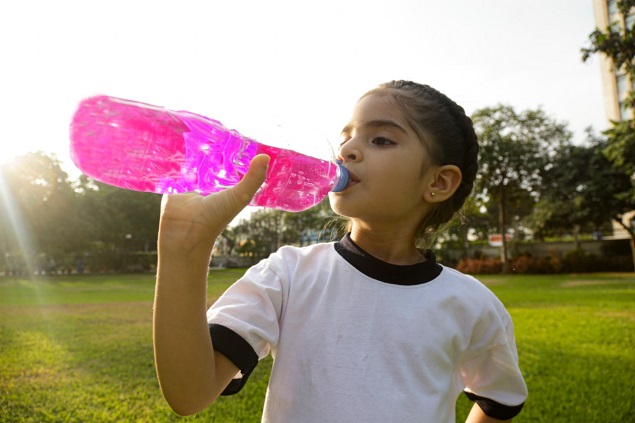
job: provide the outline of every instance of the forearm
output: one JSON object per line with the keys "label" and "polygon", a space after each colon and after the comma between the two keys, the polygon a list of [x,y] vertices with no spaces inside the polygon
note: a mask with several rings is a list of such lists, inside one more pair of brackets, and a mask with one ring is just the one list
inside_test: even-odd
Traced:
{"label": "forearm", "polygon": [[206,319],[206,290],[208,261],[201,258],[188,260],[178,256],[162,254],[160,251],[154,307],[154,342],[155,362],[160,385],[166,399],[173,409],[180,414],[192,414],[206,407],[215,399],[219,392],[215,385],[216,375],[214,353]]}
{"label": "forearm", "polygon": [[214,351],[206,318],[207,299],[206,292],[209,263],[215,239],[237,214],[245,207],[265,178],[268,156],[258,155],[251,163],[248,173],[234,188],[207,196],[188,194],[164,196],[159,227],[158,250],[158,268],[154,307],[154,347],[156,368],[163,394],[172,408],[179,414],[192,414],[206,407],[218,397],[238,370],[226,357]]}
{"label": "forearm", "polygon": [[485,414],[482,410],[478,404],[474,404],[468,417],[466,420],[466,423],[499,423],[510,422],[513,420],[501,420],[490,417]]}

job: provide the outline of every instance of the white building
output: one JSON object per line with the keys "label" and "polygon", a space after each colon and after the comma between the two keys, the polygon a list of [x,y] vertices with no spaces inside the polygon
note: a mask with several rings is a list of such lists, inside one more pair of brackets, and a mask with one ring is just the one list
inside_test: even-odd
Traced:
{"label": "white building", "polygon": [[[620,121],[634,118],[634,110],[630,109],[625,106],[625,101],[629,91],[633,87],[635,82],[621,69],[614,69],[610,60],[602,54],[596,54],[600,62],[606,116],[609,121]],[[628,17],[625,20],[617,8],[617,0],[593,0],[596,27],[603,31],[610,26],[612,31],[621,31],[624,26],[632,28],[635,23],[635,9],[632,10]],[[614,237],[627,238],[628,234],[620,225],[615,222],[613,224]],[[629,221],[635,219],[635,211],[624,216],[624,223],[630,227]]]}

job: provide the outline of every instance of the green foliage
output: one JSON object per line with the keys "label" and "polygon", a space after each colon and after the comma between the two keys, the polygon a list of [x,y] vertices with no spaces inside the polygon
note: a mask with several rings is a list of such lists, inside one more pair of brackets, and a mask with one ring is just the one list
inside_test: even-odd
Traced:
{"label": "green foliage", "polygon": [[[59,160],[39,152],[28,154],[10,163],[4,164],[0,170],[0,248],[2,253],[21,254],[27,259],[33,260],[39,251],[45,250],[55,257],[61,257],[63,248],[76,249],[82,247],[74,236],[78,212],[73,206],[72,201],[74,194],[68,182],[68,175],[61,169]],[[17,247],[22,246],[22,251]]]}
{"label": "green foliage", "polygon": [[[543,171],[552,167],[558,150],[570,142],[571,134],[564,123],[560,123],[550,117],[542,109],[517,112],[510,106],[500,105],[494,108],[488,107],[475,111],[472,117],[480,145],[479,158],[480,169],[476,181],[476,198],[484,204],[492,203],[497,204],[499,219],[497,228],[499,233],[506,233],[512,221],[519,221],[532,211],[533,202],[539,198],[543,179]],[[506,243],[503,242],[502,264],[505,270],[507,266]],[[510,207],[514,207],[514,212],[510,213]]]}
{"label": "green foliage", "polygon": [[[198,421],[233,423],[259,422],[272,360],[260,363],[244,390],[237,395],[223,398],[197,416],[182,418],[174,414],[162,398],[154,370],[151,327],[154,278],[149,275],[40,277],[33,280],[0,277],[0,415],[5,422],[165,422]],[[481,278],[498,295],[514,319],[521,368],[528,384],[530,396],[524,410],[514,421],[538,423],[606,423],[634,421],[635,403],[632,396],[635,377],[635,279],[632,274],[551,275],[549,276],[485,276]],[[208,304],[221,294],[244,270],[215,270],[210,277]],[[464,421],[472,404],[461,395],[457,407],[457,421]]]}
{"label": "green foliage", "polygon": [[75,270],[79,263],[94,270],[124,270],[131,267],[146,266],[133,253],[155,251],[161,199],[159,195],[123,190],[90,180],[83,176],[75,183],[71,182],[56,157],[39,152],[26,154],[0,167],[0,271],[25,273]]}
{"label": "green foliage", "polygon": [[[243,219],[237,226],[226,232],[223,236],[232,238],[234,243],[242,239],[238,252],[242,254],[251,254],[257,257],[266,257],[283,245],[305,245],[314,243],[321,239],[330,222],[335,216],[328,203],[327,197],[316,206],[302,212],[296,213],[264,209],[253,212],[248,219]],[[328,234],[325,239],[330,239]]]}
{"label": "green foliage", "polygon": [[540,109],[517,112],[510,106],[500,105],[496,107],[487,107],[473,112],[472,119],[480,142],[480,170],[478,178],[479,191],[484,190],[489,195],[496,195],[500,188],[515,182],[518,188],[532,192],[542,183],[541,170],[553,163],[555,152],[558,147],[569,143],[571,136],[564,123],[557,122]]}
{"label": "green foliage", "polygon": [[590,233],[595,229],[605,226],[622,214],[635,208],[635,204],[624,200],[619,194],[629,190],[631,182],[627,175],[614,167],[604,154],[607,147],[607,141],[594,135],[589,130],[586,145],[566,145],[558,150],[555,165],[544,170],[540,201],[535,205],[531,218],[526,221],[538,238],[557,233],[563,229],[571,233],[581,230]]}
{"label": "green foliage", "polygon": [[[608,143],[603,151],[608,160],[612,162],[618,170],[622,171],[626,175],[635,175],[635,121],[629,120],[616,123],[604,133],[608,136]],[[631,185],[630,200],[635,204],[635,190]]]}
{"label": "green foliage", "polygon": [[489,107],[475,111],[472,118],[479,139],[480,147],[479,159],[480,169],[477,179],[477,197],[490,196],[498,197],[501,189],[509,186],[518,191],[526,191],[533,195],[538,192],[542,181],[542,170],[553,165],[556,151],[562,146],[569,143],[571,136],[564,123],[560,123],[551,118],[542,110],[528,110],[518,113],[510,106],[500,105],[494,108]]}

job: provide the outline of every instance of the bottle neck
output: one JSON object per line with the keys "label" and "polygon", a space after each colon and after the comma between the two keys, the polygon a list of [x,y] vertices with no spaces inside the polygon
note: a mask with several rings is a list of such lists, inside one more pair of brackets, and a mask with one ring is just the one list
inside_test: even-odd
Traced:
{"label": "bottle neck", "polygon": [[336,162],[338,169],[338,180],[334,187],[331,190],[331,192],[339,192],[345,189],[349,182],[349,175],[347,170],[342,164],[339,160]]}

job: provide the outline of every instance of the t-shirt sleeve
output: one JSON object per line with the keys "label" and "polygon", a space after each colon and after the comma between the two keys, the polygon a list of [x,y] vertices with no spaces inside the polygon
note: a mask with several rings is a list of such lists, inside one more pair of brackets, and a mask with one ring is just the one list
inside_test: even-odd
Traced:
{"label": "t-shirt sleeve", "polygon": [[462,363],[461,372],[466,388],[465,393],[471,400],[475,401],[488,416],[503,420],[510,419],[520,413],[528,394],[527,388],[519,366],[512,319],[507,312],[501,310],[497,313],[492,313],[476,326],[473,336],[474,340],[473,347],[468,353]]}
{"label": "t-shirt sleeve", "polygon": [[230,359],[230,361],[238,367],[239,371],[220,395],[224,396],[236,394],[242,390],[252,372],[258,364],[258,356],[250,345],[241,337],[230,329],[218,324],[209,324],[209,329],[213,342],[214,349],[221,353]]}
{"label": "t-shirt sleeve", "polygon": [[279,336],[279,321],[283,300],[283,285],[279,276],[271,267],[268,259],[248,269],[244,276],[235,283],[209,308],[207,315],[212,341],[216,350],[222,353],[239,368],[241,372],[232,382],[224,394],[227,395],[236,393],[242,388],[258,360],[265,358],[269,353],[271,349],[277,347]]}

